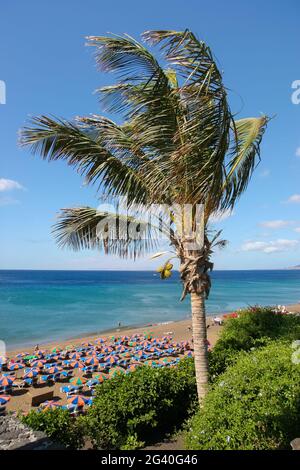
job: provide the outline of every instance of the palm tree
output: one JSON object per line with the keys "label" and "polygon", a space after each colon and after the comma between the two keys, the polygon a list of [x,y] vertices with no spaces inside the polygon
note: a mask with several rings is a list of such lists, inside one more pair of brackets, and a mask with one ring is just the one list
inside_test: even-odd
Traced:
{"label": "palm tree", "polygon": [[[200,405],[207,391],[208,371],[206,336],[205,302],[210,290],[211,255],[216,245],[223,246],[224,242],[218,239],[219,233],[211,237],[208,226],[211,215],[232,209],[246,188],[259,158],[259,146],[268,121],[266,116],[235,120],[230,110],[225,86],[210,49],[203,41],[199,41],[191,31],[147,31],[142,36],[144,42],[159,50],[161,65],[153,53],[142,44],[129,36],[89,37],[88,44],[95,47],[96,62],[100,70],[116,73],[116,83],[98,90],[102,105],[107,112],[120,114],[124,123],[118,124],[103,116],[93,115],[68,121],[45,116],[36,117],[21,132],[21,143],[31,147],[33,152],[48,160],[64,160],[84,177],[87,184],[97,184],[99,192],[116,201],[126,196],[128,216],[120,208],[110,213],[88,207],[68,208],[62,210],[54,230],[60,245],[75,249],[99,249],[125,257],[138,257],[152,250],[157,243],[158,233],[167,233],[173,251],[160,270],[162,279],[170,276],[172,267],[170,260],[175,255],[179,260],[183,292],[182,299],[189,294],[191,298],[192,320],[197,386]],[[161,211],[145,222],[137,214],[153,213],[153,204],[180,208]]]}

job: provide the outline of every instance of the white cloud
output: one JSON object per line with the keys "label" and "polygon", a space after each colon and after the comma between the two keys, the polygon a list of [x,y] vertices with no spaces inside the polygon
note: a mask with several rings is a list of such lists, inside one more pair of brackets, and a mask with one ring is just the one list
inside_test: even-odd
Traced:
{"label": "white cloud", "polygon": [[300,203],[300,194],[293,194],[295,195],[290,196],[288,200],[286,201],[289,203]]}
{"label": "white cloud", "polygon": [[234,213],[232,210],[228,209],[222,212],[216,212],[211,215],[209,220],[213,223],[217,223],[227,219],[228,218],[234,215]]}
{"label": "white cloud", "polygon": [[300,148],[299,146],[296,150],[295,155],[298,157],[300,157]]}
{"label": "white cloud", "polygon": [[265,228],[273,229],[277,229],[285,227],[293,223],[292,221],[276,220],[271,220],[269,221],[265,221],[260,223],[259,225]]}
{"label": "white cloud", "polygon": [[22,185],[16,181],[8,179],[2,178],[0,178],[0,192],[9,191],[19,189],[17,190],[24,189]]}
{"label": "white cloud", "polygon": [[298,227],[294,229],[295,232],[300,233],[300,227]]}
{"label": "white cloud", "polygon": [[277,240],[265,242],[261,241],[249,241],[244,243],[241,247],[242,251],[257,251],[269,254],[271,253],[278,252],[288,251],[296,248],[300,245],[300,241],[298,240],[277,239]]}

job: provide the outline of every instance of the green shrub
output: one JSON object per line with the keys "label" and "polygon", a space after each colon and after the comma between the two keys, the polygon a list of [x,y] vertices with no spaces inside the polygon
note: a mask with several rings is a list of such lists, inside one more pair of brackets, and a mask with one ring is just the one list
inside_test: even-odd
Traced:
{"label": "green shrub", "polygon": [[278,339],[291,341],[300,338],[300,317],[293,315],[283,315],[272,312],[270,307],[255,307],[239,312],[239,318],[230,319],[226,320],[220,337],[215,346],[209,355],[210,373],[211,381],[220,374],[224,372],[228,366],[234,363],[237,359],[237,354],[241,351],[248,351],[254,348],[264,346],[271,340]]}
{"label": "green shrub", "polygon": [[143,444],[174,430],[178,426],[187,418],[189,410],[196,399],[196,387],[193,360],[185,359],[175,368],[154,369],[147,367],[142,367],[131,374],[114,378],[98,386],[96,395],[93,405],[82,419],[87,434],[96,448],[109,449],[132,449],[141,447]]}
{"label": "green shrub", "polygon": [[290,449],[289,442],[300,435],[300,364],[294,364],[291,359],[294,350],[289,343],[274,342],[249,353],[241,353],[236,363],[228,368],[225,373],[221,375],[212,387],[205,400],[203,408],[190,420],[188,425],[189,429],[186,435],[186,444],[188,449],[239,450]]}
{"label": "green shrub", "polygon": [[68,410],[56,409],[40,412],[32,409],[26,416],[21,417],[22,422],[34,430],[38,431],[42,431],[50,438],[54,441],[59,443],[69,448],[77,449],[82,447],[84,443],[83,438],[83,430],[78,419],[72,418]]}

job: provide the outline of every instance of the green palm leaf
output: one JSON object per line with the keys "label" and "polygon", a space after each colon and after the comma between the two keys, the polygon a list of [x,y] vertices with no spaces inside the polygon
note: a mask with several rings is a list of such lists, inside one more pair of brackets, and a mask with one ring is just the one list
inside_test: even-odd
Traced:
{"label": "green palm leaf", "polygon": [[233,128],[234,139],[232,155],[227,165],[225,180],[223,186],[223,196],[222,207],[233,207],[236,201],[245,190],[252,175],[253,171],[260,160],[260,142],[265,131],[268,119],[265,115],[258,118],[246,118],[234,121]]}
{"label": "green palm leaf", "polygon": [[89,207],[63,208],[54,227],[53,231],[57,241],[61,247],[66,247],[76,251],[84,249],[96,249],[102,251],[106,254],[115,254],[121,257],[129,257],[136,258],[152,251],[156,247],[159,234],[159,230],[148,222],[140,220],[132,216],[114,213],[105,212]]}

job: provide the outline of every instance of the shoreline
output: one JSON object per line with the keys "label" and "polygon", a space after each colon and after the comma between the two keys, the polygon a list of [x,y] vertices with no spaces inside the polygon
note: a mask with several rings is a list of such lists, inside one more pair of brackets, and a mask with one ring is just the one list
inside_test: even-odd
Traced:
{"label": "shoreline", "polygon": [[[89,332],[83,335],[81,334],[69,336],[64,339],[60,339],[42,342],[37,343],[41,349],[50,349],[56,346],[68,345],[70,343],[77,345],[83,342],[96,339],[99,337],[114,336],[117,334],[120,336],[133,334],[138,331],[144,330],[148,332],[152,331],[152,329],[163,329],[175,324],[181,325],[191,321],[191,317],[185,317],[184,319],[172,320],[164,322],[151,323],[130,325],[126,325],[114,328],[109,328],[102,330]],[[30,344],[26,343],[26,345],[20,346],[14,346],[10,347],[6,350],[9,355],[15,355],[25,350],[23,349],[31,349],[35,347],[35,344],[31,343]],[[213,316],[208,316],[209,318]]]}
{"label": "shoreline", "polygon": [[[170,334],[175,342],[188,341],[192,340],[192,319],[190,317],[182,320],[169,321],[134,327],[126,327],[107,330],[106,334],[101,336],[108,338],[113,335],[115,336],[132,335],[136,333],[152,333],[154,337],[160,337]],[[54,399],[59,401],[59,403],[65,405],[67,402],[67,397],[61,390],[62,383],[58,382],[53,385],[40,387],[31,387],[28,389],[21,389],[14,394],[7,405],[7,411],[25,413],[32,409],[32,399],[37,396],[49,392],[53,393]],[[70,341],[58,341],[40,345],[42,349],[50,349],[57,347],[64,349],[71,344],[76,348],[85,342],[93,342],[100,335],[87,335],[74,338]],[[215,325],[211,317],[207,316],[207,338],[213,348],[220,336],[223,326]],[[300,304],[287,306],[289,312],[294,313],[300,313]],[[21,349],[14,349],[7,354],[11,358],[23,351]],[[82,377],[82,373],[81,369],[73,369],[74,377]],[[23,373],[22,370],[15,372],[16,378],[21,378]],[[29,351],[33,350],[33,347],[27,350]],[[218,316],[222,318],[223,314]]]}
{"label": "shoreline", "polygon": [[[51,349],[56,346],[60,347],[64,347],[71,343],[71,344],[78,345],[84,342],[95,340],[100,336],[108,336],[125,335],[129,336],[142,330],[146,331],[148,333],[152,331],[158,335],[166,333],[170,325],[170,330],[174,330],[174,340],[185,340],[190,334],[189,327],[191,327],[191,317],[190,315],[184,318],[164,322],[129,325],[126,325],[114,328],[90,332],[83,335],[79,334],[74,336],[70,336],[64,339],[60,339],[42,342],[37,343],[41,349]],[[24,346],[13,346],[6,349],[6,351],[9,356],[13,356],[22,352],[26,349],[32,349],[36,346],[32,343]],[[229,312],[224,312],[221,314],[207,314],[206,319],[207,325],[212,326],[212,318],[216,316],[223,318]],[[292,313],[300,313],[300,303],[296,304],[291,304],[286,306],[287,310]],[[189,334],[188,336],[182,329],[184,328]]]}

